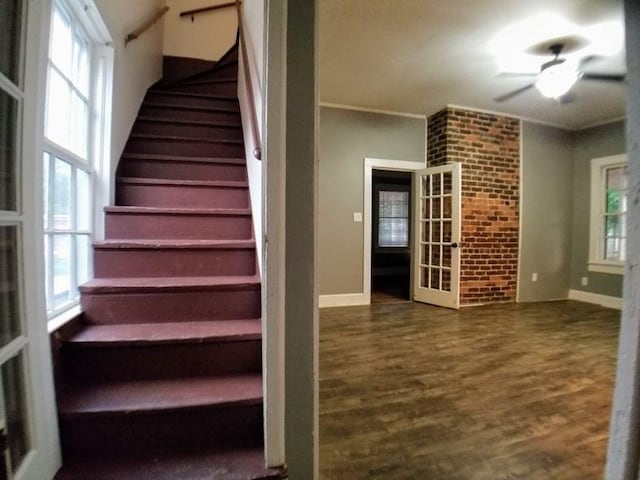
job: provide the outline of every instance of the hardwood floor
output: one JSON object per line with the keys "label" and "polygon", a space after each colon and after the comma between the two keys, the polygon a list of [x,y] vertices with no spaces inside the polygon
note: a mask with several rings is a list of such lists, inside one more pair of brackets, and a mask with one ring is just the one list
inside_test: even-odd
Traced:
{"label": "hardwood floor", "polygon": [[515,479],[580,480],[601,479],[604,467],[616,358],[620,312],[578,302],[564,301],[547,303],[498,305],[467,308],[455,311],[414,303],[323,309],[320,316],[320,468],[322,480],[397,479],[416,480],[511,480]]}

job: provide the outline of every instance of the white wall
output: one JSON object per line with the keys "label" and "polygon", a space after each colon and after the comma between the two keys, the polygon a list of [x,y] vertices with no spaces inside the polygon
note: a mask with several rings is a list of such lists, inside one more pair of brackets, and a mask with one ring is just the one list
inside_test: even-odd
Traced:
{"label": "white wall", "polygon": [[[235,41],[237,28],[236,11],[235,7],[224,8],[196,15],[193,20],[189,17],[180,17],[180,12],[210,6],[216,3],[209,0],[167,0],[165,4],[171,8],[165,17],[164,34],[164,55],[194,58],[209,60],[218,60],[229,48]],[[250,0],[244,3],[262,3],[263,0]]]}
{"label": "white wall", "polygon": [[162,77],[162,41],[163,21],[158,22],[139,37],[125,46],[124,38],[152,16],[165,5],[163,0],[137,0],[133,3],[129,0],[96,0],[96,4],[113,39],[114,61],[111,160],[111,177],[112,177],[147,89]]}
{"label": "white wall", "polygon": [[246,39],[248,44],[250,60],[252,63],[252,68],[257,75],[257,79],[262,91],[263,81],[264,49],[264,38],[265,0],[253,0],[249,2],[243,2],[242,8]]}

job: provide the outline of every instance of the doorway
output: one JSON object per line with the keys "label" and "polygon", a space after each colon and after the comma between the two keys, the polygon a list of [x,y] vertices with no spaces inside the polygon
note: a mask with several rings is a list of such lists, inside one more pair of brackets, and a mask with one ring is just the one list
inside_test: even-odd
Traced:
{"label": "doorway", "polygon": [[375,169],[372,172],[371,206],[372,204],[371,239],[371,303],[395,303],[411,300],[411,235],[412,173],[404,171],[391,171]]}

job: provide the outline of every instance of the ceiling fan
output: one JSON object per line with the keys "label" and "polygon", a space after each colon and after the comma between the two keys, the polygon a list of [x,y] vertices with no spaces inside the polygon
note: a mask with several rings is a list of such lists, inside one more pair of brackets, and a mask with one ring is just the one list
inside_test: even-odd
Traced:
{"label": "ceiling fan", "polygon": [[[586,65],[600,57],[596,55],[587,56],[578,61],[559,57],[569,43],[569,48],[576,46],[572,44],[572,39],[564,38],[545,43],[543,48],[555,57],[541,66],[539,73],[522,74],[518,73],[504,73],[500,75],[515,76],[532,76],[537,77],[535,82],[495,98],[495,102],[504,102],[534,87],[538,89],[542,95],[549,98],[558,99],[563,103],[563,99],[567,99],[566,95],[575,83],[579,80],[592,80],[616,82],[622,82],[626,79],[624,74],[617,74],[587,73],[583,69]],[[541,49],[542,44],[529,49],[535,51]]]}

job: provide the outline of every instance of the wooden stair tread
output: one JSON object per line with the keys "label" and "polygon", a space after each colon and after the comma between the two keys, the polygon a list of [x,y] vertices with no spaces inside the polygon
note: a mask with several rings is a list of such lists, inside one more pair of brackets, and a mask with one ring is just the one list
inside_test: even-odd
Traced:
{"label": "wooden stair tread", "polygon": [[267,469],[265,465],[263,445],[252,447],[242,447],[219,449],[212,448],[197,450],[179,451],[173,450],[159,453],[141,454],[122,456],[112,455],[89,459],[84,458],[66,462],[54,480],[85,480],[89,479],[128,480],[202,480],[206,479],[225,480],[269,480],[287,478],[284,469]]}
{"label": "wooden stair tread", "polygon": [[250,249],[255,248],[255,240],[251,239],[243,240],[158,240],[106,240],[93,243],[93,248],[100,250],[113,250],[124,249],[129,250],[138,249],[142,250],[157,249],[170,249],[174,250],[185,249]]}
{"label": "wooden stair tread", "polygon": [[254,275],[244,275],[235,276],[221,275],[219,276],[181,277],[131,277],[97,278],[91,280],[80,286],[79,290],[84,294],[132,293],[160,293],[164,291],[193,290],[210,290],[234,288],[251,288],[261,285],[258,277]]}
{"label": "wooden stair tread", "polygon": [[139,115],[136,121],[159,123],[176,124],[187,125],[206,126],[235,129],[239,129],[243,126],[238,122],[228,122],[204,120],[187,120],[178,118],[164,117],[160,117],[145,115]]}
{"label": "wooden stair tread", "polygon": [[183,81],[178,84],[174,84],[173,87],[177,89],[183,87],[212,84],[212,85],[224,83],[237,83],[237,77],[224,77],[222,78],[214,78],[208,79],[187,81]]}
{"label": "wooden stair tread", "polygon": [[143,214],[156,215],[211,215],[250,216],[252,212],[248,209],[201,208],[172,208],[152,207],[130,206],[108,206],[103,209],[107,213]]}
{"label": "wooden stair tread", "polygon": [[200,377],[144,380],[102,383],[85,385],[67,385],[63,388],[59,403],[59,413],[63,416],[70,416],[86,414],[129,414],[135,412],[153,412],[188,409],[203,407],[224,407],[236,405],[254,405],[262,402],[262,382],[261,373],[212,377]]}
{"label": "wooden stair tread", "polygon": [[221,139],[209,137],[197,137],[155,134],[137,133],[131,133],[129,139],[165,140],[168,140],[184,142],[211,143],[222,143],[229,144],[244,145],[243,140],[225,139]]}
{"label": "wooden stair tread", "polygon": [[234,114],[240,114],[239,106],[235,105],[231,107],[210,106],[204,105],[195,105],[175,104],[153,101],[145,100],[142,105],[145,106],[177,110],[191,110],[196,111],[219,112]]}
{"label": "wooden stair tread", "polygon": [[238,100],[236,96],[216,94],[211,94],[195,92],[172,90],[151,88],[150,93],[156,94],[177,96],[198,98],[205,99],[227,100],[237,102]]}
{"label": "wooden stair tread", "polygon": [[66,346],[77,347],[102,347],[188,343],[219,342],[256,340],[261,339],[261,319],[239,319],[231,320],[184,322],[151,323],[105,325],[88,325],[80,331],[65,341]]}
{"label": "wooden stair tread", "polygon": [[206,163],[224,164],[233,165],[239,165],[244,166],[246,162],[245,158],[202,157],[173,155],[151,154],[144,153],[124,152],[120,158],[124,160],[141,160],[162,161],[166,161],[170,162],[175,161],[189,163],[187,162]]}
{"label": "wooden stair tread", "polygon": [[210,180],[205,181],[201,180],[185,180],[163,179],[151,178],[129,177],[118,177],[116,181],[121,184],[138,185],[154,185],[177,186],[204,187],[235,188],[248,188],[248,182],[244,181]]}

